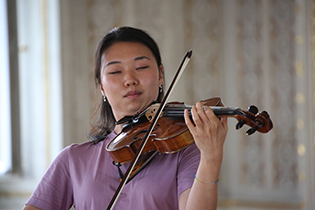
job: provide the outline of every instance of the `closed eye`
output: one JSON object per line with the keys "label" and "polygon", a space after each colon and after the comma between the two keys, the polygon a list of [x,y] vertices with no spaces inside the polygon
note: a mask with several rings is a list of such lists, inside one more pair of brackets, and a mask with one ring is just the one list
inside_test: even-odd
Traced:
{"label": "closed eye", "polygon": [[113,71],[111,72],[107,73],[109,74],[117,74],[122,72],[120,71]]}
{"label": "closed eye", "polygon": [[150,66],[144,66],[136,68],[138,70],[145,69],[149,67]]}

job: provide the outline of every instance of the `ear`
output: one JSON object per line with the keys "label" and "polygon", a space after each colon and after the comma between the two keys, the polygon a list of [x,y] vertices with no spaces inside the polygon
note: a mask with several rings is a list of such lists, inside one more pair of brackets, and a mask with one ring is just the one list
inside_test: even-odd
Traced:
{"label": "ear", "polygon": [[162,64],[161,64],[159,68],[159,84],[162,85],[163,85],[164,81],[164,68]]}
{"label": "ear", "polygon": [[102,85],[100,85],[100,89],[102,96],[106,96],[105,93],[104,89],[103,89]]}

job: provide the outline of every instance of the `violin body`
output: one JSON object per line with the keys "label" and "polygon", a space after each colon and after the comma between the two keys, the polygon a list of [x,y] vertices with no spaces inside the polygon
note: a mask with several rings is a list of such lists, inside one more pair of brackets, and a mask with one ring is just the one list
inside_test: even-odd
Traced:
{"label": "violin body", "polygon": [[[161,153],[166,153],[168,154],[176,152],[184,148],[193,143],[194,143],[193,138],[183,120],[177,120],[171,119],[172,117],[164,117],[159,119],[156,126],[152,132],[150,136],[148,141],[143,150],[143,154],[145,154],[152,151],[157,150]],[[115,162],[118,162],[122,164],[126,163],[132,160],[144,137],[147,130],[150,125],[150,121],[145,119],[144,122],[138,122],[138,125],[130,125],[124,128],[121,133],[114,138],[106,147],[107,150],[110,154]]]}

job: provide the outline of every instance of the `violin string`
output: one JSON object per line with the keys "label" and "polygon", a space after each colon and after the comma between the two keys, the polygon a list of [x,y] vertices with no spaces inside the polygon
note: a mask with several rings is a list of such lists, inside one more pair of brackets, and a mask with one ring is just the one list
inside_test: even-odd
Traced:
{"label": "violin string", "polygon": [[[245,114],[241,109],[237,108],[216,107],[211,107],[211,108],[217,116],[218,115],[241,115],[243,116]],[[184,110],[187,109],[188,109],[189,113],[190,116],[191,114],[191,107],[169,107],[165,109],[163,113],[163,116],[176,117],[180,117],[184,115]]]}

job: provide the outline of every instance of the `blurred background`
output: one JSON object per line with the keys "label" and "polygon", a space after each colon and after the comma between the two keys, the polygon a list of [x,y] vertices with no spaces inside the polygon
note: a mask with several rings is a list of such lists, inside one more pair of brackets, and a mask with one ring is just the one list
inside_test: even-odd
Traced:
{"label": "blurred background", "polygon": [[86,141],[90,126],[90,120],[101,98],[93,79],[94,53],[98,42],[112,27],[128,25],[146,30],[159,44],[165,69],[166,85],[169,84],[186,51],[193,49],[193,56],[182,77],[171,96],[171,101],[181,101],[187,104],[193,104],[200,100],[217,96],[221,97],[226,106],[245,109],[252,104],[257,106],[259,111],[266,110],[270,115],[275,127],[267,134],[256,133],[251,136],[245,136],[246,126],[238,131],[234,130],[236,119],[229,119],[229,128],[219,186],[219,210],[299,209],[308,210],[315,209],[314,160],[314,74],[313,54],[314,48],[314,19],[313,8],[315,4],[313,0],[109,0],[0,0],[0,164],[0,210],[21,209],[51,162],[65,146]]}

